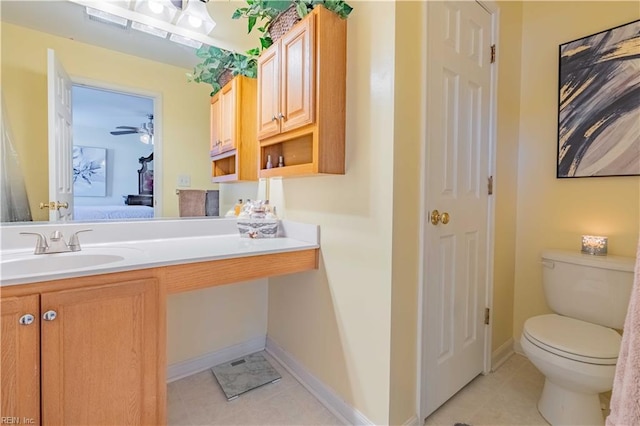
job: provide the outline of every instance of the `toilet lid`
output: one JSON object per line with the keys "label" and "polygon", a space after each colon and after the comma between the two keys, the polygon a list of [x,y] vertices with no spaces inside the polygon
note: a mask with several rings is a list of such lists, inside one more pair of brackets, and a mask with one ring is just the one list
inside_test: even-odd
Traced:
{"label": "toilet lid", "polygon": [[615,330],[605,327],[575,319],[554,314],[531,317],[525,322],[524,333],[530,342],[546,350],[567,358],[587,363],[613,365],[617,362],[621,341],[621,337]]}

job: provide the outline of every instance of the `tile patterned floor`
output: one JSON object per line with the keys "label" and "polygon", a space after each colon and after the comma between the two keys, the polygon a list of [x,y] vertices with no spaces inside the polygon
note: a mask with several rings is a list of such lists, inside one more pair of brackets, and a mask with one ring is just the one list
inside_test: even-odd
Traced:
{"label": "tile patterned floor", "polygon": [[457,423],[466,423],[474,426],[489,425],[519,425],[544,426],[549,425],[537,411],[536,404],[544,383],[544,376],[524,357],[516,354],[512,356],[494,372],[485,376],[480,375],[426,419],[425,425],[453,425]]}
{"label": "tile patterned floor", "polygon": [[[299,383],[276,361],[266,352],[265,357],[282,376],[281,381],[249,392],[232,401],[228,402],[210,370],[168,384],[168,425],[342,425],[340,421],[334,416]],[[475,426],[519,425],[544,426],[549,425],[537,411],[536,405],[544,383],[544,376],[524,357],[516,354],[511,357],[495,372],[485,376],[479,376],[426,419],[425,425],[441,425],[452,426],[456,423],[465,423]],[[608,406],[610,394],[601,396],[602,403]]]}
{"label": "tile patterned floor", "polygon": [[[536,426],[545,426],[549,425],[537,410],[537,403],[544,384],[544,377],[526,357],[514,354],[501,366],[494,372],[485,376],[480,375],[476,378],[426,419],[425,425],[444,425],[451,426],[457,423],[464,423],[475,426],[519,425]],[[600,395],[603,406],[609,407],[610,393]],[[608,410],[603,413],[608,415]]]}
{"label": "tile patterned floor", "polygon": [[210,369],[168,384],[167,399],[167,421],[169,425],[339,425],[343,424],[279,364],[269,354],[262,352],[266,358],[282,377],[279,382],[266,385],[241,395],[234,400],[228,402]]}

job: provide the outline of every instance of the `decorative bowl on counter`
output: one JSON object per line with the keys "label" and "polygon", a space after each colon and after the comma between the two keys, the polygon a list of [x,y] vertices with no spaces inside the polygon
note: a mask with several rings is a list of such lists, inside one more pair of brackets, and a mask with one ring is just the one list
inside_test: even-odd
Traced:
{"label": "decorative bowl on counter", "polygon": [[244,219],[240,218],[237,221],[237,226],[241,237],[246,238],[275,238],[277,234],[279,221],[278,219],[254,219],[248,218]]}

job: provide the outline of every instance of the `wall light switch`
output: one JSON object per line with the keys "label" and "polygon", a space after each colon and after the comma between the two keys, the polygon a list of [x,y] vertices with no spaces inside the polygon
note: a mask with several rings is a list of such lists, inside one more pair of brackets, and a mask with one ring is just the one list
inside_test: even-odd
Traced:
{"label": "wall light switch", "polygon": [[178,175],[177,182],[177,186],[180,187],[189,187],[191,186],[191,182],[190,175]]}

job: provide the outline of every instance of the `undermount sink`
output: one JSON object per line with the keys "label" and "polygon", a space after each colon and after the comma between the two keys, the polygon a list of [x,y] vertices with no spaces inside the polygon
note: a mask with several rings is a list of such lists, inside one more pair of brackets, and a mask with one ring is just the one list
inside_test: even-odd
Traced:
{"label": "undermount sink", "polygon": [[66,272],[101,266],[107,266],[114,263],[123,261],[133,255],[138,257],[143,253],[139,250],[131,248],[90,248],[77,252],[73,252],[35,255],[33,252],[27,253],[16,253],[3,255],[0,265],[0,275],[3,280],[7,280],[18,277],[28,275],[38,275],[50,273]]}

